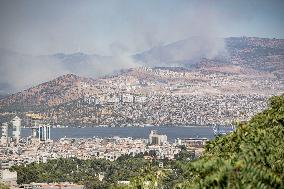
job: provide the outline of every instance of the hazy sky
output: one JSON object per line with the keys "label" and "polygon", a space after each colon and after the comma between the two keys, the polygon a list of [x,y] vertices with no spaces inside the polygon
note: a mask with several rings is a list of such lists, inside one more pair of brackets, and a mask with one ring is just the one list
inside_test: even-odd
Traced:
{"label": "hazy sky", "polygon": [[284,0],[210,0],[206,1],[200,0],[103,0],[39,0],[0,0],[0,47],[20,52],[32,54],[48,54],[58,52],[65,52],[69,53],[81,50],[82,52],[109,55],[120,53],[122,51],[133,53],[145,50],[156,45],[169,43],[181,39],[193,36],[204,35],[210,35],[215,37],[242,36],[248,36],[284,38]]}

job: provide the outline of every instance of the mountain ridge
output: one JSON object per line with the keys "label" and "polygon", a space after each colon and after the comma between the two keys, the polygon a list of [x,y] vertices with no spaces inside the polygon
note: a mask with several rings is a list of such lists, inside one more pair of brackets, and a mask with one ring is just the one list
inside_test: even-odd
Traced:
{"label": "mountain ridge", "polygon": [[[106,120],[111,120],[116,116],[124,117],[120,112],[126,102],[130,100],[129,110],[136,106],[134,101],[139,101],[140,113],[145,113],[144,107],[147,109],[155,103],[155,99],[159,98],[159,103],[163,103],[163,98],[170,98],[173,104],[176,98],[193,98],[200,97],[205,99],[209,98],[213,99],[222,96],[231,100],[231,96],[242,96],[242,98],[252,98],[251,95],[258,96],[256,99],[265,99],[270,96],[283,93],[284,89],[284,40],[255,38],[232,38],[229,45],[230,55],[229,59],[215,58],[204,58],[190,66],[186,65],[186,60],[179,65],[157,65],[152,67],[141,65],[134,67],[130,64],[112,74],[106,74],[93,78],[91,73],[105,70],[105,68],[95,65],[91,62],[76,62],[74,58],[69,65],[68,61],[63,64],[63,66],[71,65],[70,69],[64,76],[57,71],[58,66],[58,62],[54,62],[54,72],[50,75],[38,75],[37,85],[12,95],[6,96],[0,99],[0,113],[4,116],[18,112],[22,113],[27,111],[44,112],[53,117],[55,112],[64,119],[63,112],[69,113],[73,111],[72,118],[81,115],[81,111],[86,112],[87,119],[91,119],[97,114],[94,108],[99,104],[104,107],[104,115]],[[78,53],[78,60],[87,55]],[[86,75],[81,70],[89,70]],[[125,120],[131,120],[131,117],[125,117]],[[144,102],[149,97],[151,102]],[[106,65],[107,61],[99,63]],[[79,67],[81,71],[74,72]],[[39,69],[45,69],[38,65]],[[56,79],[44,79],[52,77]],[[67,55],[60,55],[64,58]],[[78,112],[74,111],[78,107]],[[2,86],[5,84],[3,79]],[[165,111],[171,112],[171,109]],[[25,80],[25,76],[21,79]],[[191,108],[190,102],[188,105]],[[261,102],[259,106],[262,107]]]}

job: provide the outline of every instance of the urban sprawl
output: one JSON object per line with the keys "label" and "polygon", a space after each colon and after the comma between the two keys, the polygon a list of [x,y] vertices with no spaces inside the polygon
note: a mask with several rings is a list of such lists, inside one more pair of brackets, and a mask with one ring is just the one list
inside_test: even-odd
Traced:
{"label": "urban sprawl", "polygon": [[[64,138],[54,141],[50,138],[51,126],[42,122],[42,116],[37,114],[28,114],[27,117],[28,125],[31,131],[31,135],[26,138],[21,138],[21,134],[22,120],[17,116],[8,123],[2,123],[2,131],[0,152],[1,180],[14,187],[18,187],[16,183],[17,173],[9,170],[13,165],[18,165],[43,162],[45,164],[48,160],[60,158],[72,158],[72,157],[85,160],[94,158],[114,161],[122,155],[128,155],[132,156],[141,155],[146,159],[152,159],[155,153],[155,159],[175,159],[176,155],[181,151],[180,146],[183,145],[194,151],[196,157],[200,156],[203,150],[203,147],[208,139],[206,138],[197,138],[177,139],[172,143],[167,140],[167,136],[159,133],[155,130],[150,131],[148,139],[134,139],[130,137],[124,138],[117,137],[105,138]],[[73,187],[71,183],[69,187]]]}

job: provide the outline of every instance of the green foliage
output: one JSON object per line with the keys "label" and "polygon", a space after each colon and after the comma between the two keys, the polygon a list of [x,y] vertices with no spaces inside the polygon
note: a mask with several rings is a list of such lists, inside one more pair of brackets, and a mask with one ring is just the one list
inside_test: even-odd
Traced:
{"label": "green foliage", "polygon": [[190,151],[186,149],[182,148],[180,152],[176,155],[175,159],[178,160],[183,160],[181,161],[189,160],[193,160],[195,157],[195,153],[194,151]]}
{"label": "green foliage", "polygon": [[181,166],[182,174],[186,180],[176,185],[177,188],[283,188],[284,186],[284,128],[284,97],[282,96],[271,98],[269,108],[263,112],[253,117],[249,122],[240,124],[239,125],[236,131],[226,136],[219,137],[207,144],[204,156],[198,160]]}
{"label": "green foliage", "polygon": [[[78,183],[82,184],[86,184],[90,188],[99,188],[110,187],[112,183],[115,183],[119,180],[129,180],[135,177],[139,176],[140,172],[136,171],[148,166],[155,167],[154,164],[149,165],[149,161],[147,161],[142,158],[135,158],[128,156],[121,156],[118,160],[113,162],[103,159],[83,160],[75,159],[77,158],[51,160],[46,163],[34,163],[24,166],[25,165],[17,166],[13,166],[11,171],[17,171],[18,175],[18,179],[17,181],[19,184],[35,182],[65,182],[65,181]],[[103,183],[98,180],[98,174],[104,173],[105,179]]]}
{"label": "green foliage", "polygon": [[2,183],[0,183],[0,189],[8,189],[10,188],[6,185]]}

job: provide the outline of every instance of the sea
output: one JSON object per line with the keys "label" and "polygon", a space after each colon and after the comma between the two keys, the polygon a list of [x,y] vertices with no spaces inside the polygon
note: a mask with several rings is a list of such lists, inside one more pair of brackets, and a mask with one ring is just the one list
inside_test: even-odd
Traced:
{"label": "sea", "polygon": [[[107,138],[116,136],[121,137],[132,137],[133,139],[142,138],[148,138],[149,134],[151,130],[157,130],[159,134],[167,135],[168,140],[172,141],[178,138],[182,139],[185,138],[204,138],[213,139],[214,137],[213,127],[209,126],[202,126],[176,127],[170,126],[172,127],[156,126],[149,126],[145,127],[92,127],[76,128],[72,127],[66,128],[51,128],[51,139],[55,140],[66,137],[67,138],[95,138],[93,137],[102,138]],[[31,135],[31,128],[22,128],[21,133],[21,137],[27,137]],[[219,129],[227,132],[230,132],[231,128],[224,126],[220,126]]]}

